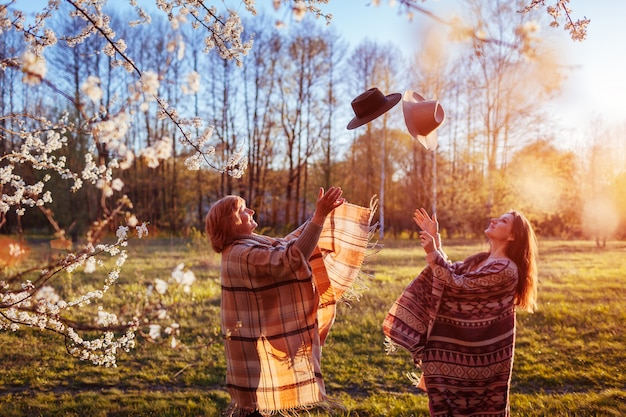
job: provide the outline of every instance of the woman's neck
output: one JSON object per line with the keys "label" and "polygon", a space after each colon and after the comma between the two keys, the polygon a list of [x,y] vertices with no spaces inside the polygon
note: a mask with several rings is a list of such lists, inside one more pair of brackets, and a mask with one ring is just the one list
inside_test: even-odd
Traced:
{"label": "woman's neck", "polygon": [[504,245],[500,245],[492,243],[491,243],[490,247],[489,258],[508,258],[508,257],[506,253],[506,244]]}

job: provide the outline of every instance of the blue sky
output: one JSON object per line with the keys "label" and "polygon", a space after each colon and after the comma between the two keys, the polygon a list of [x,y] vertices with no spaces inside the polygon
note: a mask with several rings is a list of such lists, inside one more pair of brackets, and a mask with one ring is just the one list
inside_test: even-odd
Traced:
{"label": "blue sky", "polygon": [[[552,104],[553,116],[561,121],[566,129],[570,130],[574,142],[585,141],[593,119],[600,117],[606,126],[623,126],[626,122],[626,107],[621,103],[626,94],[626,58],[624,50],[626,43],[626,1],[622,0],[571,0],[570,5],[576,18],[586,17],[591,19],[587,39],[582,42],[573,42],[562,28],[550,29],[558,43],[560,52],[565,59],[563,64],[572,68],[561,94]],[[395,8],[389,6],[389,0],[381,0],[378,7],[372,6],[368,0],[330,0],[329,4],[322,5],[322,9],[333,14],[332,24],[347,39],[355,45],[367,38],[380,42],[391,42],[408,52],[415,41],[414,33],[416,28],[428,22],[427,18],[419,15],[411,22]],[[421,6],[445,17],[449,10],[458,9],[458,0],[426,0]],[[18,0],[17,7],[45,4],[45,0]],[[109,0],[110,4],[128,4],[128,0]],[[269,6],[269,0],[257,0],[259,7]],[[155,0],[141,0],[142,4],[153,4]],[[548,0],[547,4],[552,4],[554,0]]]}
{"label": "blue sky", "polygon": [[[600,118],[606,127],[623,126],[626,122],[626,107],[621,103],[626,95],[626,22],[626,1],[604,0],[585,1],[581,0],[571,0],[569,4],[575,18],[591,18],[586,41],[579,42],[571,40],[562,27],[550,29],[550,36],[556,41],[565,66],[570,67],[562,92],[551,105],[552,115],[563,123],[565,135],[570,137],[574,147],[588,140],[592,120]],[[411,33],[419,25],[424,25],[425,17],[410,22],[395,9],[389,6],[389,0],[381,0],[378,7],[368,5],[368,1],[349,1],[331,0],[327,8],[334,15],[333,22],[347,38],[356,43],[365,38],[391,42],[401,47],[412,40]],[[421,6],[445,17],[448,10],[453,9],[458,2],[454,0],[426,0]]]}

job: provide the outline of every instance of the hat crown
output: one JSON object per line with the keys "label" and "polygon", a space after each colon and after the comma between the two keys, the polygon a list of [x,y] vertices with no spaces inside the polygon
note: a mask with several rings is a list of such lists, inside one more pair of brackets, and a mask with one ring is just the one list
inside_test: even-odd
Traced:
{"label": "hat crown", "polygon": [[350,130],[367,123],[386,112],[394,106],[400,101],[402,95],[399,93],[395,93],[385,96],[378,88],[374,87],[362,93],[352,100],[351,105],[355,115],[346,128]]}
{"label": "hat crown", "polygon": [[445,112],[438,100],[425,100],[422,96],[415,92],[408,90],[403,94],[403,111],[405,122],[410,134],[424,145],[429,150],[436,148],[436,140],[434,137],[430,142],[425,139],[445,121]]}
{"label": "hat crown", "polygon": [[365,117],[369,114],[375,111],[386,104],[387,100],[384,94],[377,88],[372,88],[357,96],[352,102],[352,107],[354,112],[356,116],[360,118]]}

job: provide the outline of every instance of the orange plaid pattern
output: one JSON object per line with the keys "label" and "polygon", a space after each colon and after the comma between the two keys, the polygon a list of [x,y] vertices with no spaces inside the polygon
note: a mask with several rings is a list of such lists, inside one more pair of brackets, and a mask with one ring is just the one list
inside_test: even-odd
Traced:
{"label": "orange plaid pattern", "polygon": [[357,278],[366,254],[370,233],[370,224],[376,203],[367,208],[345,203],[329,214],[322,230],[317,247],[310,259],[306,259],[294,244],[303,227],[284,239],[276,239],[255,235],[237,241],[222,253],[222,328],[227,359],[227,388],[231,396],[230,416],[243,416],[254,410],[269,414],[307,408],[328,403],[321,371],[321,349],[336,316],[336,303],[352,285]]}

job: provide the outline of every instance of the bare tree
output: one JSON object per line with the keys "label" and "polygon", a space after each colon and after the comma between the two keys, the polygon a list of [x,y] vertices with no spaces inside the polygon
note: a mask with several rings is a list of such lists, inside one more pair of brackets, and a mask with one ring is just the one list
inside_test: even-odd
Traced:
{"label": "bare tree", "polygon": [[323,155],[320,162],[323,180],[322,185],[327,188],[333,184],[333,157],[338,158],[340,147],[336,140],[337,132],[337,128],[342,128],[342,126],[336,126],[333,121],[337,118],[340,103],[336,96],[336,91],[342,91],[346,84],[342,75],[342,63],[348,47],[347,43],[341,39],[337,32],[333,28],[329,28],[325,36],[328,47],[326,51],[325,61],[328,68],[326,75],[325,82],[327,89],[322,101],[327,107],[326,113],[327,121],[321,120],[320,122],[323,128],[321,136],[321,148]]}
{"label": "bare tree", "polygon": [[[399,50],[392,45],[379,45],[366,40],[356,48],[349,61],[349,65],[354,69],[352,83],[356,86],[354,96],[373,87],[377,87],[385,94],[398,93],[398,76],[396,72],[402,64],[403,57]],[[387,131],[388,125],[392,119],[392,112],[387,112],[373,122],[366,125],[362,143],[365,147],[365,158],[355,158],[355,154],[352,154],[354,172],[363,174],[362,169],[365,168],[364,184],[355,186],[362,186],[365,193],[370,195],[379,193],[379,227],[380,239],[383,240],[385,229],[385,190],[387,179],[387,157],[386,153]],[[382,125],[379,131],[375,131],[373,125]],[[353,143],[353,152],[357,149]],[[355,184],[360,180],[355,179]]]}
{"label": "bare tree", "polygon": [[[316,83],[329,70],[325,63],[327,45],[319,30],[312,24],[304,22],[303,27],[298,27],[289,43],[285,45],[286,51],[283,61],[283,68],[287,71],[279,78],[280,110],[280,124],[284,141],[284,148],[286,165],[285,218],[286,224],[296,224],[302,214],[299,209],[303,204],[300,199],[302,191],[301,187],[306,174],[308,159],[316,145],[320,132],[319,123],[313,127],[314,122],[312,115],[320,109],[315,104],[317,97]],[[311,132],[311,128],[317,129]]]}
{"label": "bare tree", "polygon": [[280,66],[280,59],[284,41],[277,29],[273,28],[264,18],[248,26],[255,34],[257,46],[250,55],[243,70],[243,91],[245,103],[246,121],[246,131],[248,143],[248,155],[249,163],[247,175],[248,185],[247,194],[258,215],[262,217],[268,216],[265,198],[268,188],[268,171],[272,169],[276,147],[274,143],[278,128],[277,112],[273,111],[277,108],[277,86],[278,80],[281,75]]}
{"label": "bare tree", "polygon": [[[442,107],[449,110],[453,106],[448,106],[451,91],[454,86],[454,79],[455,67],[449,55],[449,50],[444,39],[446,39],[439,26],[432,25],[422,32],[422,39],[420,51],[414,56],[407,70],[412,83],[412,87],[427,100],[443,100]],[[438,205],[437,196],[437,181],[438,177],[437,158],[438,146],[427,154],[423,152],[423,146],[419,146],[416,140],[412,154],[413,162],[413,172],[415,185],[409,194],[414,202],[413,208],[429,204],[432,213],[436,214]],[[449,131],[449,126],[444,126],[432,133],[435,141],[442,132]],[[429,202],[423,201],[425,196],[429,196]],[[417,200],[422,200],[418,204]]]}
{"label": "bare tree", "polygon": [[[550,94],[554,87],[534,82],[533,69],[537,62],[528,60],[523,50],[510,48],[505,43],[487,42],[472,37],[471,41],[472,49],[463,57],[471,65],[468,69],[479,100],[466,104],[468,109],[471,105],[477,109],[475,125],[478,135],[474,140],[475,144],[479,142],[484,146],[481,151],[485,155],[487,183],[489,192],[485,204],[485,216],[491,216],[494,203],[494,181],[498,168],[506,163],[506,156],[511,144],[521,145],[525,142],[521,127],[532,121],[539,108],[536,104],[539,99]],[[468,5],[472,20],[480,23],[480,29],[486,38],[505,39],[514,44],[525,44],[534,34],[535,25],[528,23],[529,15],[517,13],[522,4],[501,1],[487,2],[480,0],[469,0]]]}

